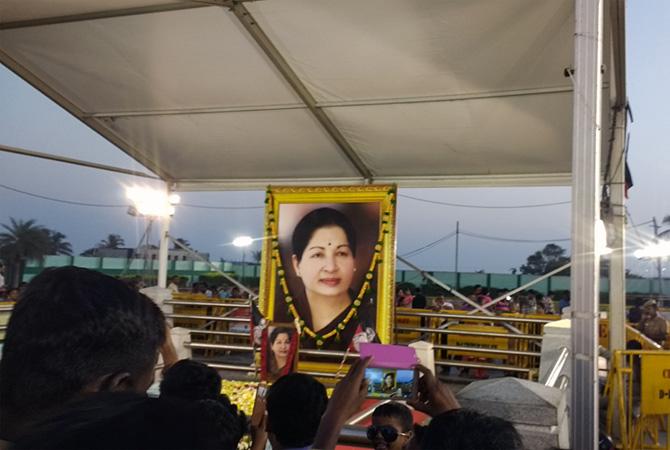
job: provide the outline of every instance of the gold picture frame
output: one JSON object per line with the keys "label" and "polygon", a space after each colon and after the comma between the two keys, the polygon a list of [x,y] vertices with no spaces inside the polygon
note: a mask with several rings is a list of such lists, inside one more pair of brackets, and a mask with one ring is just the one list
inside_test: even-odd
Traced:
{"label": "gold picture frame", "polygon": [[[393,305],[395,272],[395,208],[397,191],[395,185],[268,187],[266,194],[265,231],[259,292],[259,309],[268,320],[279,322],[294,321],[301,332],[300,348],[317,350],[354,351],[359,339],[391,344],[394,309]],[[320,246],[324,253],[310,256],[310,262],[293,252],[301,236],[310,238],[303,239],[303,250],[310,251],[318,229],[341,227],[341,233],[333,236],[336,246],[340,235],[347,245],[353,238],[355,242],[349,256],[344,254],[346,269],[332,268],[334,275],[326,275],[327,279],[319,278],[330,290],[346,288],[350,302],[337,316],[317,315],[324,308],[316,303],[313,284],[304,274],[314,266],[311,261],[322,257],[330,251],[331,237]],[[299,231],[307,229],[301,223],[310,221],[312,217],[327,215],[345,216],[349,225],[323,225],[306,233]],[[325,322],[329,323],[320,329],[316,324]],[[302,265],[307,265],[301,276]],[[352,264],[353,272],[347,274]]]}

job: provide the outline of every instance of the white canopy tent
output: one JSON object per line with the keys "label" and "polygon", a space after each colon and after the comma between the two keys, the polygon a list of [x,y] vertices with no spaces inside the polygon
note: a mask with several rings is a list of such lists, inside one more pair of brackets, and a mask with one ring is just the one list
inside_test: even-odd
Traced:
{"label": "white canopy tent", "polygon": [[[595,409],[592,365],[580,372],[580,361],[595,358],[593,287],[597,288],[593,252],[593,230],[600,192],[600,142],[612,152],[603,152],[603,162],[621,155],[623,130],[625,94],[624,0],[266,0],[250,2],[227,0],[162,1],[158,0],[3,0],[0,4],[0,61],[179,191],[262,188],[270,184],[326,184],[397,183],[400,187],[573,185],[573,278],[590,280],[585,291],[573,293],[573,305],[585,327],[578,331],[591,336],[578,351],[574,383],[573,426],[573,448],[588,448],[593,441]],[[613,198],[623,189],[618,180],[623,168],[616,160],[608,174]],[[598,42],[602,36],[605,83],[599,84]],[[614,255],[612,271],[623,274],[623,259]],[[574,249],[588,253],[592,254],[581,262]],[[622,221],[615,221],[619,239],[623,232]],[[604,18],[596,13],[604,5]]]}

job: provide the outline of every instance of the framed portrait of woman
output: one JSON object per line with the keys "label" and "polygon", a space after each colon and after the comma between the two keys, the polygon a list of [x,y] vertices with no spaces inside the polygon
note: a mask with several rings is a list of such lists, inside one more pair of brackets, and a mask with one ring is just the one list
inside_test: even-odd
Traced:
{"label": "framed portrait of woman", "polygon": [[273,382],[282,376],[296,371],[298,359],[297,356],[299,345],[299,338],[298,331],[293,323],[281,323],[269,322],[263,330],[261,340],[261,358],[260,377],[261,381]]}
{"label": "framed portrait of woman", "polygon": [[395,215],[396,187],[392,185],[367,185],[362,186],[314,187],[268,187],[266,201],[265,230],[259,302],[262,314],[271,321],[295,323],[300,331],[300,347],[306,349],[358,352],[358,345],[362,342],[389,343],[392,335],[393,311],[393,291],[395,272]]}

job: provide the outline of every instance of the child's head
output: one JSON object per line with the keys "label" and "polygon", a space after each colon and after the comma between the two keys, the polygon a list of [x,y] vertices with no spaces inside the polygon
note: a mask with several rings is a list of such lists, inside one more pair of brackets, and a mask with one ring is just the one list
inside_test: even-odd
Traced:
{"label": "child's head", "polygon": [[368,438],[373,442],[375,450],[400,450],[405,448],[412,437],[413,421],[412,413],[409,408],[402,404],[397,402],[391,402],[380,405],[376,408],[372,415],[372,426],[368,428]]}

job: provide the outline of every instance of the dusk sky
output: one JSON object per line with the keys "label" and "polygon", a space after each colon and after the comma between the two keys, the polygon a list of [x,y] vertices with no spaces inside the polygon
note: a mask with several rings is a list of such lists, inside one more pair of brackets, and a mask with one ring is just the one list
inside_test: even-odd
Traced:
{"label": "dusk sky", "polygon": [[[487,209],[480,206],[521,205],[566,202],[570,200],[570,188],[441,189],[403,189],[399,192],[397,253],[403,255],[452,233],[458,220],[462,231],[481,235],[477,237],[460,235],[460,271],[484,270],[489,272],[506,273],[524,263],[527,256],[552,241],[568,249],[570,232],[570,205],[515,209]],[[136,246],[145,228],[144,220],[127,215],[123,186],[142,181],[136,178],[0,152],[0,223],[8,223],[10,219],[35,219],[39,224],[65,233],[77,254],[93,246],[111,232],[122,235],[129,246]],[[670,52],[670,2],[663,0],[641,0],[627,2],[627,87],[634,118],[630,131],[629,163],[635,183],[628,202],[628,209],[635,223],[645,224],[628,232],[634,238],[651,234],[649,222],[655,215],[659,221],[670,212],[670,198],[666,184],[670,174],[670,155],[665,134],[670,122],[670,112],[666,106],[670,97],[670,63],[666,57]],[[138,170],[146,169],[0,65],[0,144]],[[171,234],[189,240],[195,249],[211,253],[212,258],[241,259],[241,251],[230,244],[237,235],[262,236],[264,192],[184,193],[174,218]],[[409,258],[416,264],[429,270],[454,270],[455,241],[453,237]],[[635,261],[631,256],[628,260],[630,270],[643,275],[654,276],[654,265],[647,261]],[[67,201],[94,204],[99,206],[81,206],[32,197],[16,190]],[[481,208],[454,207],[415,200],[409,196],[430,201],[475,205]],[[244,207],[248,209],[208,209],[196,205],[214,207]],[[486,239],[481,236],[514,240],[539,242],[515,242]]]}

